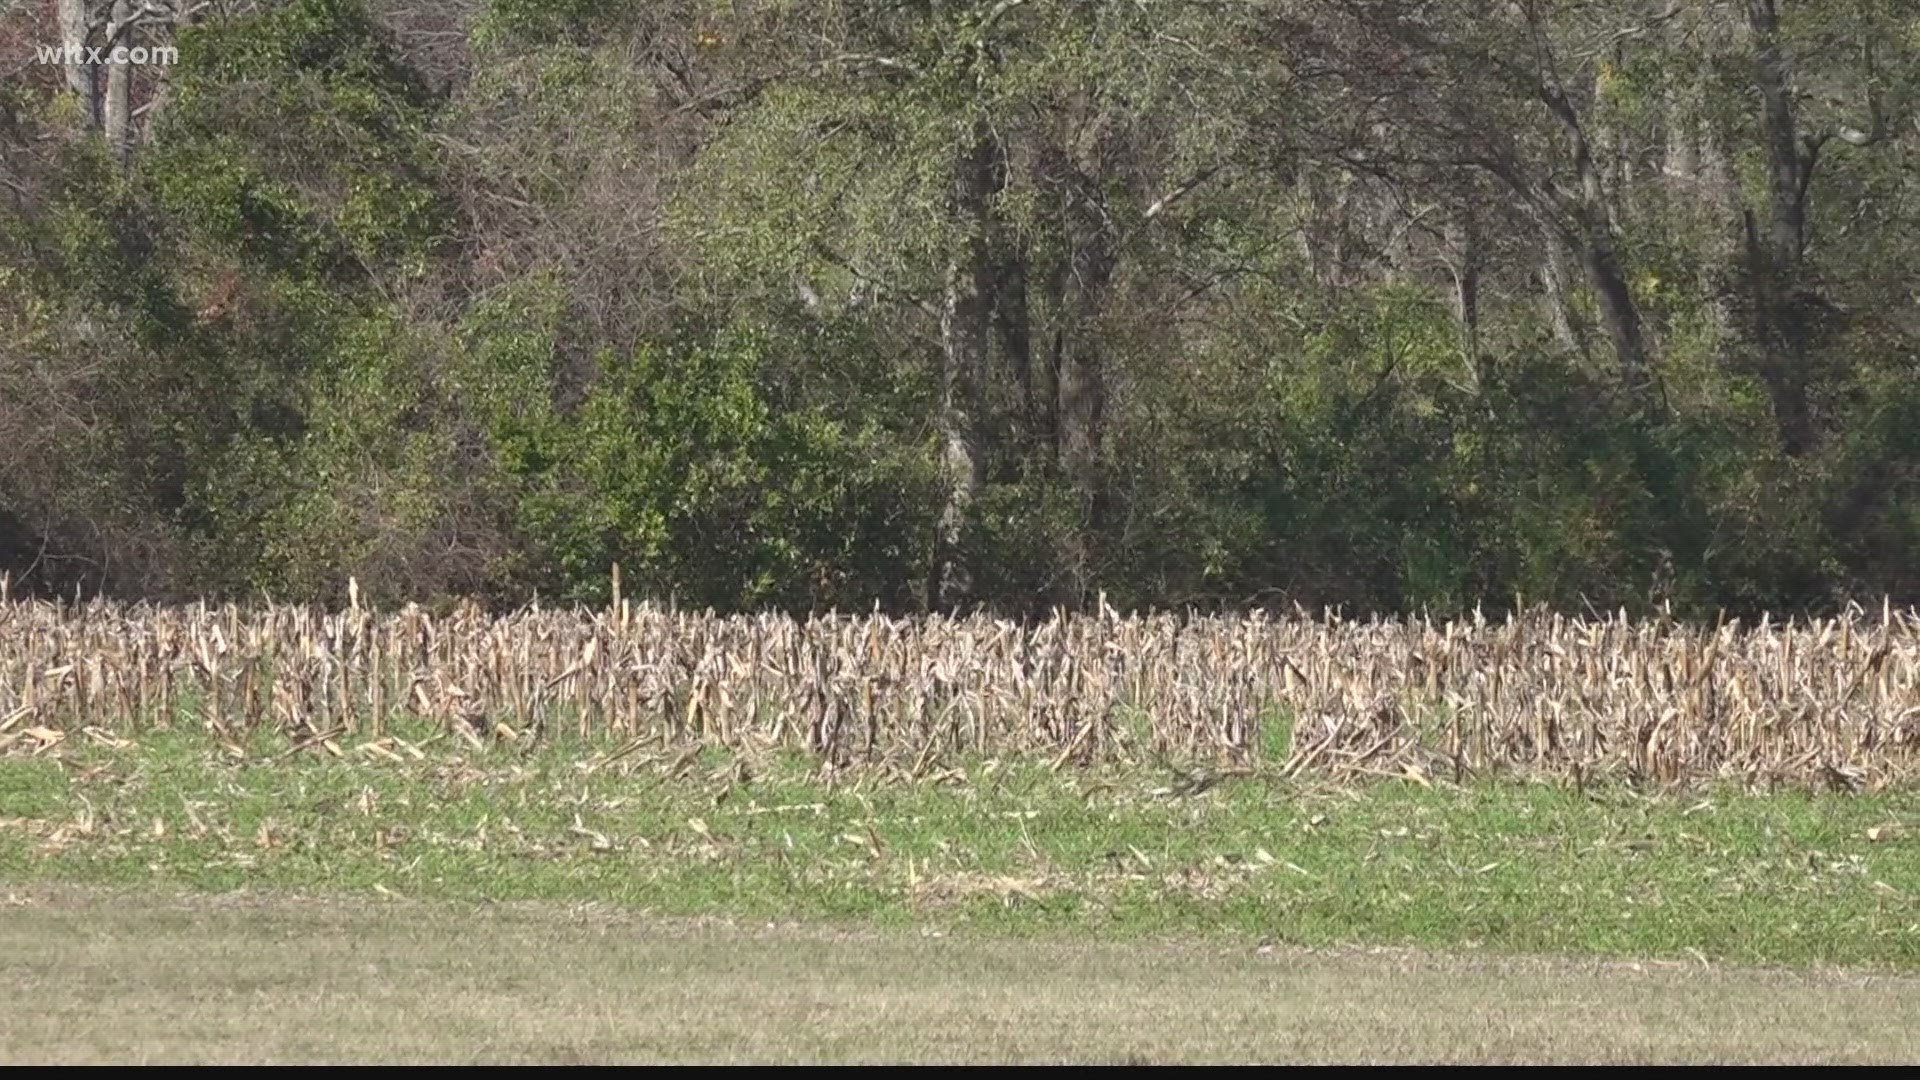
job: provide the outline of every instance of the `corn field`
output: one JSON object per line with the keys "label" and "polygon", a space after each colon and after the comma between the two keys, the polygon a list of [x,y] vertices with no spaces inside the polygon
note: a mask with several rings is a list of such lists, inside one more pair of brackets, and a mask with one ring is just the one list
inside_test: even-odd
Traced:
{"label": "corn field", "polygon": [[606,610],[530,608],[493,617],[470,605],[446,614],[289,606],[164,606],[0,600],[0,743],[17,751],[80,731],[119,738],[161,725],[199,724],[232,741],[266,726],[329,750],[429,724],[460,740],[522,743],[571,735],[636,747],[650,742],[805,747],[837,765],[879,760],[920,771],[960,753],[1044,755],[1056,766],[1163,755],[1322,776],[1466,777],[1520,771],[1581,781],[1602,776],[1656,783],[1709,779],[1876,787],[1911,779],[1920,760],[1920,613],[1887,611],[1785,625],[1703,627],[1540,614],[1497,621],[1348,621],[1336,617],[1063,615],[1030,625],[981,617],[720,617],[621,601]]}

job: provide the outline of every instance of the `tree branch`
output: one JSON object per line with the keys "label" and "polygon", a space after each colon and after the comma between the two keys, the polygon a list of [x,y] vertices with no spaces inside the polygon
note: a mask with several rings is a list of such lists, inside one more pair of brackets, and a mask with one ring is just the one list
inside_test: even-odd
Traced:
{"label": "tree branch", "polygon": [[840,268],[858,280],[874,288],[876,292],[890,300],[914,308],[935,319],[940,318],[940,312],[929,302],[900,289],[863,271],[849,260],[841,256],[821,242],[815,242],[814,248],[817,255],[824,260]]}

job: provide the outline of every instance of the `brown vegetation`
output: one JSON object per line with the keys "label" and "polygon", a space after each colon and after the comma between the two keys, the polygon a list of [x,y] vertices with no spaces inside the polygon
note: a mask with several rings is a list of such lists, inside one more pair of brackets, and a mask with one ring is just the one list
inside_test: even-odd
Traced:
{"label": "brown vegetation", "polygon": [[624,602],[606,610],[528,608],[495,618],[469,606],[439,617],[422,609],[127,605],[0,601],[0,742],[26,747],[91,727],[106,735],[194,717],[224,737],[239,738],[264,726],[318,744],[350,735],[383,736],[396,721],[432,723],[461,738],[519,741],[568,733],[639,745],[652,741],[802,746],[836,763],[885,759],[923,770],[936,760],[964,752],[1047,754],[1057,765],[1165,754],[1331,775],[1466,776],[1513,770],[1583,781],[1595,775],[1658,783],[1706,779],[1877,786],[1911,776],[1920,760],[1920,613],[1888,611],[1782,625],[1696,627],[1673,623],[1535,615],[1498,622],[1363,621],[1299,617],[1062,616],[1027,624],[981,617],[721,617]]}

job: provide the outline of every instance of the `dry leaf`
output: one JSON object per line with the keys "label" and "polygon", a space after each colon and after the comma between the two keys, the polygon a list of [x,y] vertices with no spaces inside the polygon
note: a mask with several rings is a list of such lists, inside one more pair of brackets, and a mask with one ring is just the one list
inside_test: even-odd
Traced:
{"label": "dry leaf", "polygon": [[603,853],[613,850],[612,841],[604,834],[585,827],[579,814],[576,813],[570,832],[588,839],[592,850]]}

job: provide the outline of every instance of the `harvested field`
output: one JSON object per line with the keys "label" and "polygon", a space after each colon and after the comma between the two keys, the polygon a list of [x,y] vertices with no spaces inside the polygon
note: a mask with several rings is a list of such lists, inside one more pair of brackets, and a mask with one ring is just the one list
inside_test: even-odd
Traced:
{"label": "harvested field", "polygon": [[40,889],[0,893],[0,979],[32,989],[0,1015],[0,1060],[10,1063],[515,1062],[1194,1062],[1855,1063],[1911,1061],[1920,1050],[1920,978],[1886,973],[1703,968],[1697,964],[1506,960],[1396,951],[1258,949],[1176,941],[1116,943],[1058,936],[1029,941],[642,918],[595,908],[318,901],[276,896],[177,898]]}
{"label": "harvested field", "polygon": [[115,736],[188,719],[235,739],[265,725],[310,741],[379,736],[396,722],[429,722],[472,742],[580,736],[631,744],[692,741],[736,747],[803,746],[838,764],[882,760],[921,774],[935,762],[965,753],[1044,755],[1057,765],[1164,755],[1270,765],[1290,774],[1466,777],[1518,772],[1582,781],[1599,776],[1652,784],[1723,779],[1760,785],[1881,786],[1911,777],[1920,758],[1920,613],[1890,611],[1784,625],[1693,627],[1672,623],[1534,615],[1495,622],[1361,621],[1321,618],[1065,615],[1031,625],[982,617],[721,617],[622,602],[607,610],[531,608],[496,617],[469,606],[439,618],[417,608],[395,610],[0,602],[0,741],[25,748],[88,729]]}

